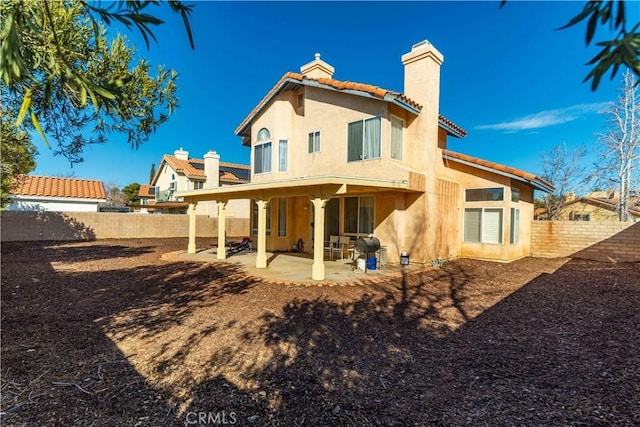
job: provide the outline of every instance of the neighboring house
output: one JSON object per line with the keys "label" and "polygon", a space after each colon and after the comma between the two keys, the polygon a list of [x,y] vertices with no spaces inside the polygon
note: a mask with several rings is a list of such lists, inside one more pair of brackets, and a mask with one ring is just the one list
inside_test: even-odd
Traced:
{"label": "neighboring house", "polygon": [[106,203],[107,198],[105,188],[102,181],[82,179],[26,175],[19,178],[17,183],[10,195],[10,203],[6,210],[33,211],[55,211],[78,212],[98,212],[100,204]]}
{"label": "neighboring house", "polygon": [[[250,182],[250,166],[224,162],[220,162],[220,156],[214,151],[210,151],[205,154],[203,159],[189,158],[189,152],[181,148],[172,155],[164,155],[150,186],[154,191],[154,203],[150,199],[147,204],[153,204],[153,210],[146,208],[148,211],[170,213],[186,213],[188,205],[176,194],[180,192],[203,189],[213,189],[246,183]],[[231,201],[227,207],[228,215],[237,218],[250,218],[250,204],[248,199]],[[216,202],[209,201],[198,204],[196,208],[196,213],[215,217],[219,214]]]}
{"label": "neighboring house", "polygon": [[[558,208],[558,220],[569,221],[619,221],[619,214],[617,210],[619,199],[616,194],[607,194],[603,192],[594,193],[568,201]],[[634,222],[640,218],[640,197],[634,196],[629,199],[628,207],[629,221]]]}
{"label": "neighboring house", "polygon": [[[519,170],[447,150],[447,137],[463,138],[467,132],[439,113],[440,68],[444,57],[427,40],[415,45],[402,59],[404,66],[404,94],[366,84],[335,80],[333,67],[316,56],[315,60],[301,67],[300,73],[286,73],[235,130],[244,145],[251,148],[252,182],[231,188],[180,192],[184,200],[193,203],[209,200],[253,199],[252,225],[257,246],[256,267],[267,267],[266,250],[288,250],[301,239],[314,255],[312,279],[324,280],[323,243],[331,235],[345,235],[355,239],[373,233],[387,249],[387,261],[398,263],[403,252],[409,253],[411,262],[428,263],[433,260],[466,257],[510,261],[530,254],[530,229],[533,216],[533,190],[551,191],[553,186],[537,176]],[[188,251],[195,252],[195,211],[192,212]],[[227,256],[219,251],[218,259]]]}
{"label": "neighboring house", "polygon": [[134,209],[136,211],[140,213],[148,213],[153,212],[153,205],[155,205],[155,187],[147,184],[141,184],[139,190],[137,198],[139,202],[131,205]]}

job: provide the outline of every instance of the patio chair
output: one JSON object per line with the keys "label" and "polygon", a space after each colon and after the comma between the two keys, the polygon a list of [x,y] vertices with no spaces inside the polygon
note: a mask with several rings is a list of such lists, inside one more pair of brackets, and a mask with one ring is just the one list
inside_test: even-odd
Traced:
{"label": "patio chair", "polygon": [[337,253],[340,251],[339,242],[339,236],[337,236],[331,235],[327,246],[324,247],[324,252],[328,252],[330,255],[330,259],[333,260],[333,256],[334,252]]}
{"label": "patio chair", "polygon": [[237,254],[241,252],[248,251],[252,251],[253,249],[251,244],[252,240],[248,237],[244,237],[242,241],[238,243],[229,242],[227,246],[227,253],[229,256]]}
{"label": "patio chair", "polygon": [[341,260],[344,260],[344,252],[349,250],[350,246],[350,237],[348,236],[341,236],[340,235],[338,244],[339,248],[340,256]]}

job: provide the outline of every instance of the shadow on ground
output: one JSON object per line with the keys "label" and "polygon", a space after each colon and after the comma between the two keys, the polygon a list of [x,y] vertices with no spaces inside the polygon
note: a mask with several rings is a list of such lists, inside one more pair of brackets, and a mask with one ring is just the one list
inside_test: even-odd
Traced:
{"label": "shadow on ground", "polygon": [[146,241],[95,242],[97,257],[91,258],[91,243],[55,246],[17,246],[3,251],[2,268],[2,408],[4,425],[208,425],[217,424],[291,426],[302,425],[636,425],[640,423],[640,313],[640,265],[558,260],[525,259],[507,265],[467,260],[456,261],[382,285],[319,287],[273,285],[248,279],[235,266],[159,261],[159,254],[186,248],[186,240]]}

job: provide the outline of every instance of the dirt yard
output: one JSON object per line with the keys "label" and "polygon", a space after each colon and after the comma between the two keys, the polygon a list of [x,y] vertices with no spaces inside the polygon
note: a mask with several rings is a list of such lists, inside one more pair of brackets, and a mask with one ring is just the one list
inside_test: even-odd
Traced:
{"label": "dirt yard", "polygon": [[248,278],[235,267],[162,259],[163,254],[187,248],[185,239],[163,240],[110,240],[87,243],[2,245],[2,347],[1,384],[2,424],[20,426],[148,426],[235,425],[263,426],[550,425],[640,425],[640,265],[600,263],[565,259],[548,260],[528,258],[507,265],[462,259],[379,285],[308,286],[272,284]]}

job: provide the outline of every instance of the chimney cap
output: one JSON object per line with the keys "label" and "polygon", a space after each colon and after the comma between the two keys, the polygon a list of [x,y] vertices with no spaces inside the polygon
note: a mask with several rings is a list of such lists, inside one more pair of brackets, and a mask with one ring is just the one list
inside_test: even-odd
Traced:
{"label": "chimney cap", "polygon": [[335,71],[335,68],[320,58],[321,57],[320,53],[314,53],[314,60],[300,67],[300,71],[302,74],[314,79],[323,78],[332,78]]}
{"label": "chimney cap", "polygon": [[429,58],[435,62],[439,65],[443,64],[444,58],[443,56],[432,43],[425,39],[425,40],[416,43],[412,46],[411,51],[403,55],[401,58],[404,65],[407,65],[413,62],[418,61],[425,58]]}

